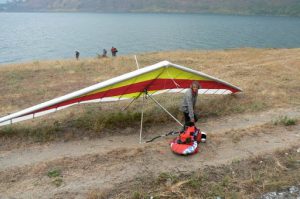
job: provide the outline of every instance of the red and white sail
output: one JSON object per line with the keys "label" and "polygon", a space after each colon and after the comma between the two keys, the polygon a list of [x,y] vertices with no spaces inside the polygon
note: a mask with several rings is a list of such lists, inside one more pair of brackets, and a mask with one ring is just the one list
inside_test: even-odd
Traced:
{"label": "red and white sail", "polygon": [[224,81],[195,70],[190,69],[186,67],[171,63],[167,61],[163,61],[158,63],[108,80],[71,93],[51,100],[26,109],[17,112],[0,118],[0,126],[6,125],[25,120],[31,119],[69,107],[78,104],[96,102],[109,102],[137,98],[142,95],[145,90],[151,95],[155,94],[175,92],[184,92],[190,86],[191,82],[196,81],[200,82],[201,88],[199,90],[199,94],[218,94],[222,95],[234,93],[242,91],[241,89]]}

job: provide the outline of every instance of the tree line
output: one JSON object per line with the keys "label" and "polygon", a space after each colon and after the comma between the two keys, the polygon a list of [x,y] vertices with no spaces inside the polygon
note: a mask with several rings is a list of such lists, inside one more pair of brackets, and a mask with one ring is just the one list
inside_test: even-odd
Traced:
{"label": "tree line", "polygon": [[6,4],[2,4],[0,9],[3,11],[59,11],[84,12],[88,11],[93,12],[152,12],[157,13],[161,12],[166,13],[216,13],[227,14],[262,15],[279,15],[300,16],[300,0],[219,0],[8,0]]}

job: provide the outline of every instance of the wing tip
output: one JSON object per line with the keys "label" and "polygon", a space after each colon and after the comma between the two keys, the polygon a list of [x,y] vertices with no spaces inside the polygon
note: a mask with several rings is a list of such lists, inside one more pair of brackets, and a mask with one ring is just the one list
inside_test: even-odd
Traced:
{"label": "wing tip", "polygon": [[171,64],[172,63],[166,60],[162,61],[159,63],[165,66],[167,66]]}

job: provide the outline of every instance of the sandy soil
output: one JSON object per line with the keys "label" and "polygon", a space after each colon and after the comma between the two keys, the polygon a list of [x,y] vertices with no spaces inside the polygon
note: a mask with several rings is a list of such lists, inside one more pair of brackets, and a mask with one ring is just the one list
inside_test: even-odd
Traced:
{"label": "sandy soil", "polygon": [[[186,157],[173,154],[170,150],[168,143],[172,138],[168,137],[158,140],[150,144],[138,144],[138,129],[131,129],[132,133],[125,136],[112,136],[94,140],[84,139],[80,141],[60,142],[6,150],[5,147],[0,147],[0,198],[86,198],[90,190],[112,188],[116,185],[142,176],[153,175],[168,171],[181,172],[190,172],[208,165],[217,165],[226,164],[237,160],[260,155],[293,146],[300,148],[300,124],[287,127],[271,123],[280,116],[288,116],[294,118],[300,118],[300,107],[275,109],[269,111],[210,119],[201,125],[201,130],[207,132],[209,138],[207,143],[200,145],[200,150],[198,154]],[[174,123],[163,127],[159,126],[146,129],[144,135],[144,140],[169,131],[174,127]],[[46,175],[52,169],[58,169],[62,171],[62,184],[58,188],[53,184],[53,180]],[[162,129],[162,133],[155,133],[158,129]]]}

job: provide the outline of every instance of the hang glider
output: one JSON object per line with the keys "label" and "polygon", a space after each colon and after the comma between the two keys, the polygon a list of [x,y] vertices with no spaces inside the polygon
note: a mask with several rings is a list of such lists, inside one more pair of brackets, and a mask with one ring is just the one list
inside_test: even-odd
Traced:
{"label": "hang glider", "polygon": [[199,81],[201,88],[199,90],[199,94],[218,94],[222,95],[234,93],[242,91],[241,89],[226,82],[208,75],[186,67],[171,63],[167,61],[163,61],[156,64],[142,68],[108,80],[74,92],[17,112],[0,118],[0,126],[2,126],[38,117],[78,104],[97,102],[108,102],[131,99],[135,99],[141,96],[146,90],[148,94],[152,95],[164,93],[179,93],[185,92],[190,85],[192,81]]}

